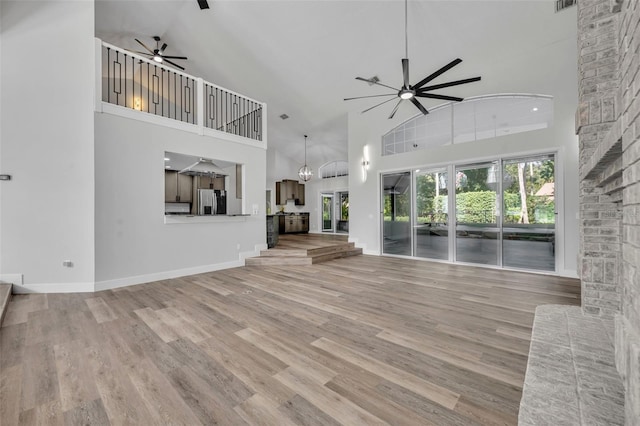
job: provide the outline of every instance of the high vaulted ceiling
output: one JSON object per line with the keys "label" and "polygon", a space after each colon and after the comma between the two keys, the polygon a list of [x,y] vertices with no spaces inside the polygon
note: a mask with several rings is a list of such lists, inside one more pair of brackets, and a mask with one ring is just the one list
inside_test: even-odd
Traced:
{"label": "high vaulted ceiling", "polygon": [[[196,0],[147,1],[96,0],[96,36],[124,48],[139,50],[135,37],[152,44],[151,36],[158,35],[169,45],[167,54],[188,56],[186,72],[267,103],[269,147],[299,163],[304,159],[304,134],[308,134],[308,163],[315,168],[327,161],[347,158],[347,112],[362,110],[378,103],[378,98],[344,102],[342,98],[390,92],[382,87],[372,87],[353,78],[378,76],[383,83],[396,87],[401,86],[401,60],[404,56],[404,2],[400,0],[374,1],[331,1],[209,0],[210,10],[200,10]],[[529,59],[540,51],[575,37],[575,11],[554,12],[554,0],[471,1],[428,1],[409,1],[408,37],[411,79],[412,84],[459,56],[464,62],[433,82],[437,83],[481,75],[481,82],[445,89],[434,93],[465,97],[497,93],[545,93],[545,79],[574,70],[553,70],[553,64],[529,64]],[[389,125],[399,123],[418,113],[414,106],[406,101]],[[391,102],[379,108],[387,117],[395,102]],[[442,102],[423,100],[428,109]],[[290,115],[288,120],[280,120],[280,114]]]}

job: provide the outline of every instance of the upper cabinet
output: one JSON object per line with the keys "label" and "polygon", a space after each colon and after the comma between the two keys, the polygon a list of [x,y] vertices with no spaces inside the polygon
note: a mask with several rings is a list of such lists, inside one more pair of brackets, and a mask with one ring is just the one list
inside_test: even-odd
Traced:
{"label": "upper cabinet", "polygon": [[281,205],[286,205],[287,200],[294,200],[295,205],[305,205],[305,189],[304,185],[295,180],[283,180],[280,182],[276,182],[276,204]]}
{"label": "upper cabinet", "polygon": [[188,203],[192,202],[193,184],[193,178],[187,175],[181,174],[175,171],[165,171],[165,202],[177,202]]}
{"label": "upper cabinet", "polygon": [[199,180],[198,189],[208,189],[221,190],[225,190],[225,177],[216,177],[200,176],[196,178]]}
{"label": "upper cabinet", "polygon": [[305,185],[300,183],[298,183],[297,192],[297,197],[295,200],[295,205],[305,205]]}

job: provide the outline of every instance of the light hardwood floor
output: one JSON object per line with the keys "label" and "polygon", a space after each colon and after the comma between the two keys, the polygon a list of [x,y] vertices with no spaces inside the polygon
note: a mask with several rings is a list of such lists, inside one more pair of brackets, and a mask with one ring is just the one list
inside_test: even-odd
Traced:
{"label": "light hardwood floor", "polygon": [[89,294],[14,295],[0,333],[0,415],[2,425],[31,424],[126,424],[149,425],[171,424],[266,425],[435,425],[516,424],[535,307],[540,304],[580,304],[578,280],[395,258],[359,256],[308,266],[244,267]]}

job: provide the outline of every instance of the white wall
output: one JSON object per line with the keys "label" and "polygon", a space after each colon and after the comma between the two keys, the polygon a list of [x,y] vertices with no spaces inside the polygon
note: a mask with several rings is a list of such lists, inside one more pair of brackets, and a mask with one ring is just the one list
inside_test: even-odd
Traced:
{"label": "white wall", "polygon": [[[23,274],[25,285],[37,290],[90,290],[94,279],[94,181],[93,158],[94,1],[3,1],[1,18],[2,42],[0,73],[0,100],[1,144],[0,173],[12,175],[12,181],[0,183],[0,278],[13,278],[12,274]],[[62,267],[63,260],[73,261],[73,268]]]}
{"label": "white wall", "polygon": [[325,179],[314,178],[306,184],[305,199],[305,205],[306,209],[310,214],[309,223],[310,221],[310,232],[321,232],[322,209],[321,200],[321,193],[333,193],[337,191],[348,191],[349,185],[349,176],[342,176],[340,177]]}
{"label": "white wall", "polygon": [[[574,36],[505,64],[499,71],[486,70],[493,82],[489,93],[512,92],[545,94],[554,96],[554,126],[548,129],[486,140],[382,157],[380,153],[382,135],[415,114],[412,105],[403,106],[395,119],[386,119],[392,106],[381,107],[364,114],[354,110],[349,114],[350,204],[350,239],[356,240],[366,253],[380,253],[380,173],[446,163],[459,163],[479,158],[488,158],[543,150],[558,151],[564,186],[563,198],[565,215],[561,218],[563,230],[558,237],[557,253],[560,258],[559,274],[576,277],[578,244],[578,181],[577,176],[578,144],[574,129],[574,116],[577,105],[576,50],[576,40]],[[360,164],[365,144],[369,147],[371,165],[366,182],[362,181]],[[575,26],[575,10],[560,18]],[[485,79],[486,71],[475,70]]]}
{"label": "white wall", "polygon": [[[253,253],[258,245],[266,247],[266,236],[264,192],[266,181],[266,149],[195,134],[108,114],[95,113],[96,183],[96,287],[101,288],[218,269],[241,264],[239,258],[242,253]],[[216,223],[164,224],[164,155],[165,151],[217,159],[245,164],[244,199],[248,213],[252,213],[252,205],[258,205],[260,214],[246,218]]]}

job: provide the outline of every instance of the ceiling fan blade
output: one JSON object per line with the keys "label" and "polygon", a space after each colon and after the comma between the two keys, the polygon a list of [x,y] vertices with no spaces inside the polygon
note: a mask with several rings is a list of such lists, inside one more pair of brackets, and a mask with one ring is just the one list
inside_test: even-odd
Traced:
{"label": "ceiling fan blade", "polygon": [[209,5],[207,1],[208,0],[197,0],[199,6],[201,10],[208,9],[209,9]]}
{"label": "ceiling fan blade", "polygon": [[357,80],[364,81],[370,84],[374,84],[389,88],[390,89],[397,91],[399,91],[399,89],[386,85],[381,83],[360,77],[356,77]]}
{"label": "ceiling fan blade", "polygon": [[423,93],[416,93],[415,97],[429,98],[434,99],[447,100],[451,101],[460,102],[464,100],[463,98],[448,96],[435,94]]}
{"label": "ceiling fan blade", "polygon": [[416,90],[420,88],[425,84],[436,78],[445,72],[462,62],[461,58],[457,58],[446,65],[440,69],[436,71],[419,82],[413,87]]}
{"label": "ceiling fan blade", "polygon": [[392,98],[378,104],[371,107],[362,111],[361,113],[364,113],[369,111],[375,108],[393,100],[395,99],[393,98]]}
{"label": "ceiling fan blade", "polygon": [[162,55],[162,54],[167,47],[167,44],[165,43],[164,42],[161,48],[160,48],[158,53],[161,55]]}
{"label": "ceiling fan blade", "polygon": [[154,54],[154,51],[146,46],[145,44],[136,38],[134,40],[144,47],[150,54]]}
{"label": "ceiling fan blade", "polygon": [[[165,59],[163,59],[164,61],[172,65],[173,66],[178,68],[182,70],[185,70],[185,68],[169,60]],[[164,56],[163,58],[165,58]]]}
{"label": "ceiling fan blade", "polygon": [[403,100],[404,99],[400,99],[392,111],[388,119],[392,119],[397,111],[400,105]]}
{"label": "ceiling fan blade", "polygon": [[130,51],[130,52],[142,55],[150,56],[154,56],[146,52],[136,51]]}
{"label": "ceiling fan blade", "polygon": [[409,59],[407,58],[403,58],[402,61],[403,81],[403,87],[408,89],[410,85],[409,80]]}
{"label": "ceiling fan blade", "polygon": [[473,78],[465,79],[431,86],[426,86],[416,91],[419,93],[421,93],[442,88],[465,84],[481,80],[481,77],[475,77]]}
{"label": "ceiling fan blade", "polygon": [[162,58],[169,59],[178,59],[187,60],[188,58],[184,56],[172,56],[162,55],[161,54]]}
{"label": "ceiling fan blade", "polygon": [[397,96],[396,92],[391,94],[384,94],[374,95],[355,97],[349,98],[345,98],[343,99],[344,101],[360,99],[367,98],[379,97],[386,96]]}
{"label": "ceiling fan blade", "polygon": [[424,115],[428,114],[428,110],[414,97],[413,96],[410,100]]}

